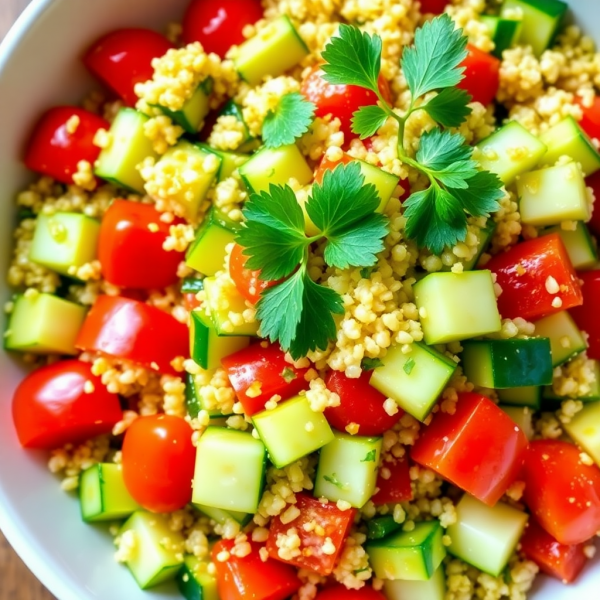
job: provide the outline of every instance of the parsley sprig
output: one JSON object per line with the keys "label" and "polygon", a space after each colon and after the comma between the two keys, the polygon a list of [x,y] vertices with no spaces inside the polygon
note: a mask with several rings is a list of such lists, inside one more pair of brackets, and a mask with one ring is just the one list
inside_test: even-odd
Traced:
{"label": "parsley sprig", "polygon": [[[479,170],[478,165],[472,158],[473,150],[462,135],[443,128],[458,127],[471,112],[469,105],[471,98],[467,92],[456,87],[464,77],[461,64],[467,55],[467,39],[460,29],[456,29],[449,16],[445,14],[428,22],[415,33],[414,45],[404,50],[401,64],[411,96],[410,104],[404,115],[397,114],[384,97],[379,86],[382,52],[382,39],[377,35],[372,36],[354,26],[341,24],[338,36],[332,38],[323,53],[325,79],[333,85],[356,85],[374,92],[379,100],[377,105],[363,107],[353,115],[352,130],[363,139],[375,135],[390,117],[398,123],[398,156],[405,163],[427,176],[431,185],[425,190],[414,193],[405,203],[406,231],[407,236],[436,254],[441,253],[443,249],[465,239],[467,234],[467,214],[477,217],[486,216],[498,210],[502,184],[495,174]],[[422,135],[419,149],[413,158],[405,147],[405,130],[407,121],[412,114],[423,109],[440,125]],[[438,94],[424,103],[424,96],[436,90]]]}
{"label": "parsley sprig", "polygon": [[314,120],[316,108],[314,104],[306,99],[298,92],[293,92],[283,96],[275,109],[268,112],[263,125],[262,136],[266,147],[274,148],[291,144],[307,132]]}

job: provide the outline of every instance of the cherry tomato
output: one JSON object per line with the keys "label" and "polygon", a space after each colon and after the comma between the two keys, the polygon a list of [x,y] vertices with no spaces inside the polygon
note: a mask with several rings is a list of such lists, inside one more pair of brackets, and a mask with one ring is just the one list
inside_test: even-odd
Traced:
{"label": "cherry tomato", "polygon": [[571,314],[579,328],[588,334],[588,357],[596,360],[600,360],[600,320],[598,317],[598,305],[600,301],[600,270],[596,270],[577,274],[582,282],[583,281],[581,288],[583,296],[583,305],[570,310]]}
{"label": "cherry tomato", "polygon": [[386,397],[368,384],[373,372],[363,372],[360,378],[356,379],[348,378],[343,372],[335,371],[330,371],[326,381],[327,388],[340,396],[341,403],[338,407],[328,408],[324,413],[330,425],[343,432],[348,425],[355,423],[359,425],[359,435],[370,436],[378,436],[390,429],[398,422],[404,413],[401,409],[393,416],[388,415],[383,406]]}
{"label": "cherry tomato", "polygon": [[143,507],[153,512],[162,513],[172,512],[182,508],[191,501],[196,452],[192,440],[193,431],[189,424],[182,418],[170,415],[162,414],[137,418],[125,433],[122,450],[122,462],[124,482],[131,496]]}
{"label": "cherry tomato", "polygon": [[359,589],[349,589],[340,584],[336,584],[326,588],[318,593],[315,600],[386,600],[386,596],[382,592],[375,590],[370,586],[365,586]]}
{"label": "cherry tomato", "polygon": [[181,356],[189,356],[189,328],[171,316],[155,307],[142,302],[121,297],[99,296],[87,315],[76,341],[76,347],[82,350],[95,352],[132,361],[145,367],[166,374],[179,375],[170,364],[174,359]]}
{"label": "cherry tomato", "polygon": [[[110,125],[106,120],[86,110],[75,107],[64,106],[51,109],[45,113],[36,126],[27,148],[24,161],[27,168],[31,170],[53,178],[62,183],[70,185],[74,184],[73,175],[78,172],[78,162],[86,161],[93,165],[100,153],[100,148],[94,145],[93,141],[96,133],[99,129],[109,129]],[[78,126],[71,128],[71,124],[73,117],[79,120]]]}
{"label": "cherry tomato", "polygon": [[[14,394],[12,406],[13,419],[20,443],[28,448],[54,449],[69,443],[78,443],[99,435],[109,433],[122,418],[122,412],[118,396],[109,392],[98,377],[92,374],[90,364],[76,360],[67,360],[38,368],[27,376],[20,384]],[[86,391],[86,382],[91,387]]]}
{"label": "cherry tomato", "polygon": [[470,44],[467,46],[469,53],[461,65],[465,67],[464,78],[459,84],[458,87],[465,90],[473,97],[473,101],[477,101],[486,106],[492,102],[496,96],[499,88],[499,73],[501,61],[492,55],[482,51]]}
{"label": "cherry tomato", "polygon": [[134,90],[136,84],[148,81],[153,78],[154,70],[151,63],[153,59],[161,57],[173,46],[169,40],[162,35],[153,31],[145,29],[120,29],[112,32],[104,36],[94,43],[84,56],[83,61],[88,70],[115,92],[129,106],[134,107],[139,99]]}
{"label": "cherry tomato", "polygon": [[530,443],[524,463],[523,474],[526,485],[524,497],[525,502],[542,527],[560,543],[568,545],[579,544],[592,538],[600,529],[600,469],[595,465],[589,466],[582,463],[579,450],[575,445],[559,440],[535,440]]}
{"label": "cherry tomato", "polygon": [[231,252],[229,265],[230,275],[236,287],[242,296],[250,303],[255,304],[259,301],[263,291],[279,283],[275,281],[265,281],[260,279],[260,271],[253,271],[245,267],[248,257],[243,254],[243,248],[236,243]]}
{"label": "cherry tomato", "polygon": [[445,7],[449,4],[449,0],[420,0],[421,10],[421,14],[431,14],[438,15],[444,12]]}
{"label": "cherry tomato", "polygon": [[[301,92],[307,99],[316,105],[316,117],[324,117],[331,115],[340,119],[341,129],[344,133],[346,144],[357,135],[352,132],[351,125],[352,115],[363,106],[376,105],[378,100],[375,93],[360,87],[351,85],[332,85],[323,78],[321,67],[317,65],[310,72],[302,83]],[[387,80],[380,75],[379,82],[379,88],[382,95],[391,104],[391,94]]]}
{"label": "cherry tomato", "polygon": [[[394,459],[390,462],[382,462],[378,475],[376,486],[378,490],[371,499],[376,506],[393,503],[409,501],[413,499],[413,494],[410,475],[410,463],[407,455],[401,459]],[[383,468],[387,468],[391,476],[387,478],[383,477]]]}
{"label": "cherry tomato", "polygon": [[586,107],[579,101],[582,108],[583,116],[579,123],[582,129],[592,138],[600,139],[600,97],[595,96],[591,107]]}
{"label": "cherry tomato", "polygon": [[260,0],[193,0],[188,7],[183,20],[183,28],[182,37],[185,44],[200,42],[207,53],[213,52],[223,58],[232,46],[239,45],[245,41],[243,30],[248,25],[252,25],[264,17]]}

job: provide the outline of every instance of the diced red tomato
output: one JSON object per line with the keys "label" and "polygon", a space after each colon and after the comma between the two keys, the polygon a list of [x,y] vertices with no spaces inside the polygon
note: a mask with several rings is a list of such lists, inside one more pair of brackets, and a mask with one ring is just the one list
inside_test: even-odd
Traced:
{"label": "diced red tomato", "polygon": [[[285,356],[278,344],[272,344],[264,348],[262,343],[256,343],[227,357],[222,360],[222,365],[226,371],[232,386],[247,415],[251,416],[265,409],[265,403],[275,395],[279,395],[283,399],[289,398],[308,388],[310,383],[305,379],[306,369],[297,369],[291,364],[285,361]],[[255,382],[261,382],[261,394],[255,398],[247,394],[248,388]]]}
{"label": "diced red tomato", "polygon": [[465,67],[464,78],[458,85],[458,87],[465,90],[473,97],[473,101],[479,102],[485,106],[489,105],[497,95],[499,87],[499,73],[501,61],[492,55],[482,51],[469,43],[468,48],[469,53],[461,65]]}
{"label": "diced red tomato", "polygon": [[135,85],[152,79],[154,72],[152,65],[152,59],[163,56],[173,46],[167,38],[156,32],[145,29],[120,29],[112,32],[104,36],[94,43],[84,56],[83,61],[88,70],[97,77],[110,88],[130,106],[134,107],[139,99],[134,90]]}
{"label": "diced red tomato", "polygon": [[330,587],[328,587],[318,593],[315,600],[386,600],[386,596],[381,592],[368,585],[358,589],[348,589],[343,585],[337,584]]}
{"label": "diced red tomato", "polygon": [[[594,203],[591,219],[588,225],[593,234],[600,237],[600,199]],[[586,185],[592,188],[594,192],[595,198],[600,198],[600,170],[592,175],[586,178]]]}
{"label": "diced red tomato", "polygon": [[588,356],[593,359],[600,360],[600,320],[598,310],[600,303],[600,270],[578,273],[579,277],[583,282],[581,288],[583,296],[583,303],[580,307],[573,308],[570,312],[576,323],[579,328],[588,333]]}
{"label": "diced red tomato", "polygon": [[179,375],[170,364],[177,357],[189,355],[189,328],[170,315],[153,306],[134,300],[103,295],[99,297],[89,312],[78,335],[76,347],[84,351],[89,351],[128,360],[150,369],[166,374]]}
{"label": "diced red tomato", "polygon": [[421,10],[421,14],[426,14],[430,13],[433,14],[438,15],[444,12],[445,7],[449,4],[449,0],[420,0]]}
{"label": "diced red tomato", "polygon": [[102,221],[99,238],[98,257],[100,261],[104,278],[110,283],[120,287],[146,289],[160,289],[174,284],[178,281],[177,270],[179,264],[183,259],[185,253],[164,250],[163,245],[169,234],[170,225],[160,219],[160,214],[153,206],[126,200],[115,200],[108,209]]}
{"label": "diced red tomato", "polygon": [[[324,73],[318,64],[310,72],[302,83],[301,92],[307,99],[316,105],[316,117],[324,117],[331,115],[340,119],[341,129],[344,133],[346,145],[358,135],[352,133],[351,124],[353,114],[363,106],[376,105],[378,100],[374,92],[357,86],[349,85],[332,85],[323,78]],[[391,103],[391,94],[387,80],[380,75],[379,84],[380,92],[385,99]]]}
{"label": "diced red tomato", "polygon": [[213,52],[223,58],[232,46],[239,45],[246,40],[242,32],[247,25],[252,25],[264,17],[260,0],[192,0],[183,19],[183,26],[182,37],[185,44],[200,42],[207,53]]}
{"label": "diced red tomato", "polygon": [[343,153],[342,158],[337,161],[333,161],[329,159],[324,155],[314,175],[314,179],[316,183],[321,184],[323,180],[324,176],[327,171],[333,171],[340,164],[346,165],[355,160],[348,153]]}
{"label": "diced red tomato", "polygon": [[[98,377],[92,374],[90,364],[77,360],[67,360],[38,368],[23,379],[14,394],[12,406],[13,419],[20,443],[27,448],[55,449],[69,443],[78,443],[99,435],[109,433],[122,418],[122,412],[118,396],[109,392]],[[93,389],[85,390],[87,381],[91,383]]]}
{"label": "diced red tomato", "polygon": [[580,101],[579,103],[582,108],[583,116],[579,123],[582,129],[592,138],[600,139],[600,97],[596,96],[591,107],[585,107]]}
{"label": "diced red tomato", "polygon": [[523,470],[526,485],[524,497],[525,502],[542,527],[561,544],[576,545],[591,539],[600,529],[600,469],[595,465],[590,466],[583,463],[580,457],[580,451],[575,445],[558,440],[533,440],[527,452]]}
{"label": "diced red tomato", "polygon": [[396,415],[390,416],[383,408],[386,397],[368,384],[373,372],[363,372],[359,379],[350,379],[342,372],[331,370],[327,377],[326,384],[329,390],[336,393],[340,396],[341,404],[337,407],[329,408],[324,412],[328,421],[332,426],[340,431],[345,431],[346,426],[355,423],[359,425],[359,435],[372,436],[377,436],[392,428],[400,419],[404,413],[400,409]]}
{"label": "diced red tomato", "polygon": [[216,567],[217,586],[219,600],[283,600],[293,595],[300,588],[301,583],[296,573],[296,569],[279,561],[268,558],[263,562],[260,556],[260,550],[262,546],[254,542],[249,542],[252,550],[248,556],[240,557],[232,555],[225,561],[218,560],[218,556],[222,551],[231,552],[235,541],[222,539],[215,544],[212,551],[212,559]]}
{"label": "diced red tomato", "polygon": [[[492,258],[484,267],[497,276],[497,282],[503,290],[498,300],[498,307],[503,318],[515,318],[520,317],[527,320],[534,320],[583,304],[583,298],[577,275],[573,268],[563,243],[558,234],[552,234],[517,244],[507,251]],[[560,287],[559,294],[550,294],[546,287],[549,276],[553,277]]]}
{"label": "diced red tomato", "polygon": [[[100,148],[94,145],[93,141],[98,129],[108,129],[110,125],[107,120],[81,108],[66,106],[51,109],[45,113],[36,126],[27,148],[24,161],[27,168],[38,173],[49,176],[64,184],[74,184],[73,175],[78,172],[78,162],[87,160],[92,166],[100,154]],[[78,118],[78,126],[73,125]]]}
{"label": "diced red tomato", "polygon": [[521,549],[525,556],[537,564],[541,571],[560,580],[565,584],[573,582],[581,572],[587,561],[583,548],[585,544],[569,545],[561,544],[542,528],[534,519],[530,519],[528,526],[520,541]]}
{"label": "diced red tomato", "polygon": [[260,300],[262,292],[278,283],[277,281],[267,281],[260,279],[260,271],[247,269],[245,266],[248,259],[243,253],[244,249],[236,243],[231,252],[229,264],[230,275],[237,289],[244,298],[250,303],[255,304]]}
{"label": "diced red tomato", "polygon": [[454,414],[440,412],[435,415],[430,425],[424,429],[412,450],[411,456],[416,462],[429,468],[486,504],[493,507],[516,479],[522,466],[528,443],[526,436],[514,423],[512,419],[485,396],[475,393],[461,393]]}
{"label": "diced red tomato", "polygon": [[186,309],[190,312],[195,309],[200,307],[202,303],[197,297],[197,294],[193,293],[184,293],[183,296],[183,304]]}
{"label": "diced red tomato", "polygon": [[[322,504],[319,500],[305,494],[296,494],[297,502],[295,506],[300,510],[300,516],[288,523],[282,523],[279,516],[272,518],[269,536],[266,546],[272,559],[283,561],[300,568],[305,568],[313,570],[324,576],[331,574],[336,563],[356,514],[356,509],[342,511],[333,503]],[[285,535],[290,528],[296,528],[301,541],[301,554],[295,558],[288,560],[282,559],[278,553],[279,549],[276,543],[279,534]],[[324,554],[322,550],[324,542],[328,536],[337,550],[332,555]],[[304,525],[315,524],[317,529],[305,530]]]}
{"label": "diced red tomato", "polygon": [[[395,459],[390,462],[383,462],[379,471],[376,486],[378,490],[371,499],[376,506],[393,503],[409,501],[413,499],[413,494],[410,475],[410,465],[408,455],[400,459]],[[389,470],[390,474],[389,478],[384,478],[382,474],[383,468]]]}

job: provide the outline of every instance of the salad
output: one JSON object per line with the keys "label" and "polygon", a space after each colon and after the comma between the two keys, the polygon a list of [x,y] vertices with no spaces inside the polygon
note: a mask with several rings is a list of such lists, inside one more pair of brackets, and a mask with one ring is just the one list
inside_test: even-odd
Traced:
{"label": "salad", "polygon": [[19,216],[8,280],[16,293],[9,304],[4,346],[33,367],[13,395],[13,420],[22,447],[50,451],[49,467],[66,491],[78,494],[83,521],[109,523],[120,561],[144,590],[174,580],[187,600],[416,600],[524,600],[540,570],[570,584],[594,556],[600,523],[600,273],[597,245],[600,217],[593,204],[600,185],[600,55],[576,27],[562,25],[567,5],[559,0],[192,0],[181,24],[169,24],[165,34],[140,28],[108,32],[83,52],[82,61],[104,90],[91,92],[78,106],[52,107],[35,124],[23,160],[39,178],[18,196]]}

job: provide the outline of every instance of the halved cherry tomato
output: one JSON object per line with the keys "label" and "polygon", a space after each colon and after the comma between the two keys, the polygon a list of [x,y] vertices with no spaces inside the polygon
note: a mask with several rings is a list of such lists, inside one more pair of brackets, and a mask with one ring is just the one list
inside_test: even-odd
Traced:
{"label": "halved cherry tomato", "polygon": [[381,592],[368,585],[358,589],[347,589],[344,585],[337,584],[326,588],[318,593],[314,600],[386,600],[386,596]]}
{"label": "halved cherry tomato", "polygon": [[588,466],[581,461],[580,451],[575,445],[558,440],[535,440],[531,442],[525,458],[523,473],[526,485],[524,497],[525,502],[542,527],[560,543],[568,545],[579,544],[592,538],[600,529],[600,470],[596,465]]}
{"label": "halved cherry tomato", "polygon": [[404,413],[400,409],[396,415],[391,416],[385,411],[383,405],[387,398],[368,384],[373,372],[363,372],[359,379],[350,379],[342,372],[331,370],[327,377],[326,384],[329,390],[338,394],[341,401],[340,406],[326,409],[325,416],[330,424],[340,431],[345,431],[346,426],[355,423],[359,425],[359,435],[372,436],[377,436],[392,428],[400,419]]}
{"label": "halved cherry tomato", "polygon": [[262,546],[254,542],[249,542],[251,546],[251,553],[243,558],[232,555],[225,561],[218,560],[219,554],[224,551],[230,552],[234,545],[234,541],[224,539],[217,542],[212,549],[212,559],[216,568],[218,596],[221,600],[283,600],[293,595],[301,587],[301,582],[298,577],[295,568],[270,558],[263,562],[260,555],[260,550]]}
{"label": "halved cherry tomato", "polygon": [[246,26],[253,24],[262,19],[264,15],[260,0],[193,0],[188,7],[183,20],[183,28],[182,37],[185,44],[200,42],[207,53],[213,52],[223,58],[232,46],[239,45],[246,40],[242,32]]}
{"label": "halved cherry tomato", "polygon": [[130,106],[134,107],[139,99],[134,90],[135,85],[152,79],[154,70],[151,63],[153,59],[163,56],[173,45],[167,38],[156,32],[146,29],[132,29],[115,30],[96,41],[84,56],[83,61],[86,67]]}
{"label": "halved cherry tomato", "polygon": [[438,15],[444,12],[445,7],[449,4],[449,0],[420,0],[421,10],[421,14],[433,14]]}
{"label": "halved cherry tomato", "polygon": [[266,281],[260,279],[260,271],[255,270],[253,271],[245,267],[248,257],[243,254],[243,248],[236,243],[231,252],[229,265],[230,275],[239,292],[250,303],[255,304],[260,300],[261,294],[264,290],[276,285],[277,281]]}
{"label": "halved cherry tomato", "polygon": [[[600,237],[600,201],[596,201],[593,207],[591,219],[588,224],[589,227],[593,234]],[[600,170],[592,175],[586,178],[586,186],[592,188],[596,199],[600,198]]]}
{"label": "halved cherry tomato", "polygon": [[[413,493],[410,475],[410,463],[407,455],[400,459],[394,459],[390,462],[382,462],[378,475],[376,486],[377,492],[371,499],[376,506],[393,503],[409,501],[413,499]],[[390,478],[383,478],[383,467],[390,471]]]}
{"label": "halved cherry tomato", "polygon": [[499,85],[499,74],[501,61],[492,55],[482,51],[470,44],[467,46],[469,53],[461,65],[465,67],[464,78],[458,85],[458,87],[465,90],[473,97],[473,101],[477,101],[486,106],[492,102],[498,93]]}
{"label": "halved cherry tomato", "polygon": [[[285,361],[285,356],[278,344],[272,344],[264,348],[262,343],[256,343],[225,358],[221,361],[233,388],[247,415],[251,416],[265,409],[265,403],[275,395],[279,395],[283,400],[298,394],[301,390],[309,389],[309,382],[305,379],[306,369],[297,369],[291,364]],[[248,388],[255,382],[261,382],[261,394],[256,397],[247,395]]]}
{"label": "halved cherry tomato", "polygon": [[[515,318],[520,317],[527,320],[534,320],[583,304],[583,297],[577,276],[559,234],[552,234],[517,244],[507,251],[492,258],[484,267],[497,276],[497,282],[503,290],[498,300],[499,311],[503,318]],[[560,288],[559,294],[551,294],[546,288],[549,277],[553,277]]]}
{"label": "halved cherry tomato", "polygon": [[122,465],[124,482],[131,496],[145,509],[159,513],[173,512],[182,508],[192,500],[192,481],[194,473],[196,451],[192,441],[193,430],[185,420],[176,416],[161,414],[141,417],[134,421],[125,434],[122,450]]}
{"label": "halved cherry tomato", "polygon": [[[109,392],[98,377],[92,374],[90,364],[77,360],[67,360],[38,368],[27,376],[20,384],[14,394],[12,406],[13,419],[20,443],[28,448],[54,449],[69,443],[78,443],[99,435],[109,433],[122,418],[122,412],[118,396]],[[85,390],[88,381],[94,389]]]}
{"label": "halved cherry tomato", "polygon": [[170,225],[160,219],[161,215],[153,206],[126,200],[115,200],[106,212],[101,224],[99,239],[98,255],[102,268],[103,277],[111,284],[125,288],[157,289],[167,287],[178,281],[177,270],[179,264],[183,259],[185,253],[164,250],[163,245],[169,234]]}
{"label": "halved cherry tomato", "polygon": [[583,281],[581,288],[583,296],[583,304],[570,310],[571,314],[579,328],[588,334],[588,344],[589,346],[587,351],[589,358],[600,360],[600,320],[598,310],[600,303],[600,269],[588,272],[578,273],[580,280]]}
{"label": "halved cherry tomato", "polygon": [[522,466],[528,444],[525,434],[516,426],[512,419],[485,396],[475,393],[460,393],[454,414],[439,412],[435,415],[430,425],[424,429],[411,451],[411,458],[418,463],[427,467],[483,502],[491,506],[495,505],[517,477]]}
{"label": "halved cherry tomato", "polygon": [[[286,562],[299,568],[311,569],[324,576],[331,574],[344,545],[345,540],[356,515],[356,509],[342,511],[333,503],[322,504],[319,500],[304,494],[296,494],[296,508],[300,510],[300,515],[292,521],[284,524],[279,516],[272,518],[269,536],[266,546],[271,557],[276,560]],[[301,541],[300,549],[302,553],[295,558],[287,560],[280,557],[277,539],[279,534],[284,534],[292,527],[296,528]],[[333,554],[325,554],[322,550],[326,536],[330,538],[336,550]],[[314,527],[309,531],[304,530],[304,525],[313,524],[323,528],[323,532],[317,532]]]}
{"label": "halved cherry tomato", "polygon": [[[45,113],[36,126],[27,148],[24,161],[27,168],[38,173],[51,177],[62,183],[70,185],[74,184],[73,175],[78,172],[78,162],[87,160],[92,166],[100,154],[100,148],[94,145],[93,141],[98,129],[107,129],[111,126],[106,120],[90,112],[80,108],[67,106],[52,108]],[[79,122],[70,133],[70,122],[74,116]]]}
{"label": "halved cherry tomato", "polygon": [[583,116],[579,123],[582,129],[592,138],[600,139],[600,97],[596,96],[591,107],[583,106],[580,100],[579,103],[582,109]]}
{"label": "halved cherry tomato", "polygon": [[88,314],[79,333],[75,346],[84,351],[90,351],[119,358],[126,359],[161,373],[179,375],[170,364],[175,358],[189,355],[189,328],[170,315],[155,307],[135,300],[104,295],[98,297]]}

